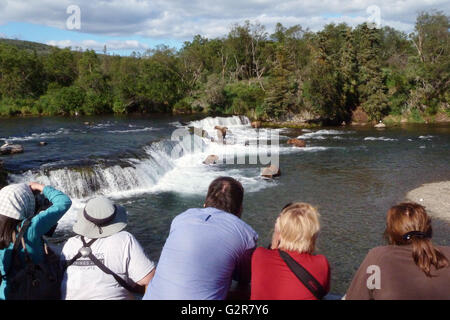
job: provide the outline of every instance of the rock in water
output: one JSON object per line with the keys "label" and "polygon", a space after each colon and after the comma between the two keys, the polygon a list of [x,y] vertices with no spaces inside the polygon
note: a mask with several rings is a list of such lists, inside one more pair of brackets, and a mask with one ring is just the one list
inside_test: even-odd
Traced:
{"label": "rock in water", "polygon": [[203,164],[211,165],[212,164],[217,164],[217,163],[219,159],[220,158],[216,155],[209,155],[203,162]]}
{"label": "rock in water", "polygon": [[373,127],[378,128],[386,128],[386,125],[384,123],[380,122]]}
{"label": "rock in water", "polygon": [[40,141],[42,142],[39,142],[39,146],[46,146],[48,143],[44,141]]}
{"label": "rock in water", "polygon": [[261,176],[265,178],[272,178],[277,177],[281,175],[281,172],[279,168],[273,165],[270,166],[262,169]]}
{"label": "rock in water", "polygon": [[0,155],[7,155],[12,154],[23,153],[24,151],[24,150],[23,146],[16,144],[6,144],[1,147],[0,148]]}
{"label": "rock in water", "polygon": [[254,128],[260,128],[262,123],[260,122],[262,121],[253,121],[255,122],[251,122],[251,126]]}
{"label": "rock in water", "polygon": [[301,148],[306,147],[306,143],[305,140],[299,139],[289,139],[287,142],[287,144],[290,144],[296,147],[300,147]]}

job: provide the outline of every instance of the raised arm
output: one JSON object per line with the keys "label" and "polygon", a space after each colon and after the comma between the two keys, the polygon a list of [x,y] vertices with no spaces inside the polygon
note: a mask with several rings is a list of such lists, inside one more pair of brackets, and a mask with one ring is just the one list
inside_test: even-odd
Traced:
{"label": "raised arm", "polygon": [[40,184],[34,183],[30,183],[30,187],[33,191],[37,191],[42,192],[47,199],[52,203],[52,206],[33,217],[31,221],[31,224],[28,230],[28,239],[32,239],[38,237],[40,237],[47,233],[52,227],[56,225],[61,218],[70,208],[72,203],[69,197],[62,192],[57,190],[50,186],[45,186]]}

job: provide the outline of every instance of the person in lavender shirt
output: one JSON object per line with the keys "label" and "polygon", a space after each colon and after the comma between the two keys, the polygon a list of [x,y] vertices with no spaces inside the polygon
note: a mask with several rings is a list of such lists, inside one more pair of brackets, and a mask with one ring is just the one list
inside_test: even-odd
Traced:
{"label": "person in lavender shirt", "polygon": [[210,184],[206,198],[204,208],[196,208],[190,209],[180,214],[173,219],[168,237],[163,248],[155,274],[143,298],[145,300],[224,300],[227,296],[233,279],[237,281],[240,288],[247,288],[251,277],[251,257],[256,245],[258,235],[252,228],[241,219],[244,190],[241,183],[230,177],[219,177]]}

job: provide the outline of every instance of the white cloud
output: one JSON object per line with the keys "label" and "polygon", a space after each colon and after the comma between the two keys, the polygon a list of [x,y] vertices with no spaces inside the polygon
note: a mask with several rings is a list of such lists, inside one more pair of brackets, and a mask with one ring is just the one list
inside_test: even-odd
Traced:
{"label": "white cloud", "polygon": [[[262,22],[270,32],[276,23],[280,22],[287,26],[298,24],[313,30],[320,30],[324,24],[335,22],[345,22],[352,25],[367,21],[369,15],[365,10],[374,4],[380,8],[382,25],[389,25],[408,32],[413,30],[416,17],[419,11],[434,9],[441,10],[448,14],[450,10],[450,1],[446,0],[283,0],[230,0],[226,1],[198,0],[107,0],[101,1],[79,0],[75,2],[81,7],[81,32],[114,36],[140,35],[146,37],[165,39],[191,39],[194,34],[201,34],[208,37],[216,37],[225,35],[232,24],[249,20]],[[69,4],[74,4],[74,0],[1,0],[3,8],[0,12],[0,22],[16,21],[36,23],[65,29],[65,23],[68,16],[66,9]]]}
{"label": "white cloud", "polygon": [[102,51],[106,44],[107,50],[132,50],[139,51],[144,50],[149,48],[149,46],[140,42],[136,40],[123,40],[125,41],[117,40],[110,40],[105,42],[101,42],[94,40],[84,40],[80,41],[64,40],[49,40],[46,44],[63,48],[67,47],[87,49],[92,49],[96,51]]}

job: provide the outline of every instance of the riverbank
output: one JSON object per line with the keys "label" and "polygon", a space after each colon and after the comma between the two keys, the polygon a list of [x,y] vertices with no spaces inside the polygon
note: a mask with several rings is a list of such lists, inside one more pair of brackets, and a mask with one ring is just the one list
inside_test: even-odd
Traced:
{"label": "riverbank", "polygon": [[416,202],[426,207],[427,211],[431,216],[450,222],[450,181],[442,181],[438,182],[425,184],[407,193],[406,198],[407,200]]}
{"label": "riverbank", "polygon": [[425,115],[415,112],[417,113],[412,113],[405,115],[389,115],[384,118],[383,122],[387,125],[393,126],[405,123],[426,123],[424,124],[433,123],[450,123],[450,112],[439,112],[434,115]]}
{"label": "riverbank", "polygon": [[[234,114],[225,114],[217,113],[211,114],[207,112],[192,112],[185,114],[174,112],[152,112],[148,113],[134,112],[128,113],[106,113],[94,115],[57,115],[43,114],[19,113],[12,115],[0,114],[0,119],[35,118],[64,117],[62,118],[85,118],[103,116],[126,117],[157,116],[171,116],[176,117],[183,116],[190,117],[194,119],[199,119],[209,117],[232,117]],[[281,117],[281,119],[271,119],[265,120],[256,118],[249,115],[250,121],[257,121],[261,122],[261,127],[270,128],[290,128],[297,129],[322,127],[331,125],[327,119],[321,119],[317,116],[303,112],[303,113]],[[439,124],[446,123],[450,124],[450,111],[444,111],[442,110],[433,115],[427,115],[424,113],[415,112],[398,115],[391,114],[384,117],[381,121],[388,126],[397,126],[405,124]],[[350,121],[337,124],[343,126],[349,125],[360,126],[374,126],[377,122],[369,120],[368,115],[360,108],[354,111]]]}
{"label": "riverbank", "polygon": [[[425,115],[417,113],[404,115],[389,115],[383,118],[382,122],[388,127],[394,127],[406,124],[450,124],[450,114],[446,112],[439,112],[434,115]],[[294,119],[296,120],[284,121],[271,120],[269,121],[261,121],[261,126],[267,128],[291,128],[296,129],[313,128],[325,126],[327,121],[300,119]],[[351,119],[348,123],[343,122],[340,126],[345,126],[349,125],[354,126],[374,126],[378,123],[369,121],[367,115],[362,116],[359,114]]]}

